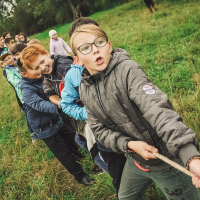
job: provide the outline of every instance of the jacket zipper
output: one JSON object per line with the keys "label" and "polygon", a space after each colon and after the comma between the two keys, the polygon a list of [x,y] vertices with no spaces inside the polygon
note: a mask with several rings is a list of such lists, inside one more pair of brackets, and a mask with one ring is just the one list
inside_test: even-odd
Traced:
{"label": "jacket zipper", "polygon": [[115,124],[111,119],[107,113],[103,104],[100,93],[99,86],[96,81],[95,86],[96,90],[98,99],[101,107],[104,112],[108,118],[109,118],[111,122]]}

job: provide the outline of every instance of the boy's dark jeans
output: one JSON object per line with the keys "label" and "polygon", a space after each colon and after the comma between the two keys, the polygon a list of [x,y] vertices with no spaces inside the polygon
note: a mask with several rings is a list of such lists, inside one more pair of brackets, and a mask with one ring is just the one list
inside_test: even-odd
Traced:
{"label": "boy's dark jeans", "polygon": [[124,154],[118,154],[114,152],[106,152],[100,151],[102,157],[105,162],[108,166],[109,173],[113,180],[113,184],[116,189],[116,190],[117,195],[119,190],[121,179],[121,178],[124,166],[126,161],[126,156],[125,158]]}
{"label": "boy's dark jeans", "polygon": [[47,138],[44,138],[43,140],[55,156],[68,171],[73,175],[74,175],[75,179],[78,181],[82,180],[85,175],[85,174],[82,167],[79,163],[75,162],[77,161],[77,158],[73,155],[75,155],[78,153],[76,144],[74,140],[74,136],[65,124],[63,122],[63,124],[59,131],[55,134]]}
{"label": "boy's dark jeans", "polygon": [[63,112],[62,111],[61,109],[59,112],[59,114],[63,121],[66,125],[67,126],[69,131],[70,131],[74,134],[74,138],[75,140],[75,135],[76,131],[73,126],[72,123],[72,118],[68,116],[68,115]]}

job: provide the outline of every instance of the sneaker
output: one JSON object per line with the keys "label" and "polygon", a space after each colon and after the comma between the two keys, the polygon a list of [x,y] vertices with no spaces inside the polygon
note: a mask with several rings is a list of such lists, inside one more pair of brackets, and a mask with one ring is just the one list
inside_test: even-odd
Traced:
{"label": "sneaker", "polygon": [[33,145],[36,141],[36,139],[32,139],[32,140]]}
{"label": "sneaker", "polygon": [[101,169],[98,165],[96,166],[92,169],[92,172],[96,175],[104,174],[104,171],[102,169],[102,167]]}
{"label": "sneaker", "polygon": [[36,142],[37,138],[36,134],[34,132],[30,134],[32,141],[33,144]]}
{"label": "sneaker", "polygon": [[85,176],[81,181],[77,181],[81,184],[83,184],[87,186],[91,185],[95,183],[95,180],[90,178],[91,177]]}

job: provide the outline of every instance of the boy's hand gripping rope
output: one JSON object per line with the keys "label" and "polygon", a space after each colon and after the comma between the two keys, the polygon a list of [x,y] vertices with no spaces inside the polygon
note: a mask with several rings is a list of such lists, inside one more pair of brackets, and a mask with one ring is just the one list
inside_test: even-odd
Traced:
{"label": "boy's hand gripping rope", "polygon": [[194,174],[186,169],[180,165],[171,160],[166,157],[165,157],[162,155],[158,153],[152,153],[152,154],[165,162],[177,169],[181,171],[189,176],[193,177]]}

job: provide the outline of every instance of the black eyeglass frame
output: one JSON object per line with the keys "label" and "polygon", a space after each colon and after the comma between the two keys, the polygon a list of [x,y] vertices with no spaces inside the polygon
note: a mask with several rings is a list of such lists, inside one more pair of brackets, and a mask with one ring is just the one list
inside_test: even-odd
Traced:
{"label": "black eyeglass frame", "polygon": [[[100,47],[104,47],[108,42],[108,38],[107,35],[102,35],[104,36],[101,36],[95,39],[93,43],[86,43],[83,44],[77,48],[78,51],[79,49],[80,53],[83,53],[81,54],[85,55],[89,54],[92,50],[92,48],[93,44],[97,47],[102,48]],[[101,37],[105,37],[106,39],[106,44],[104,46],[97,46],[95,43],[95,41],[99,38]],[[85,45],[86,44],[90,44],[91,46],[91,51],[85,54],[80,51],[80,50],[81,46]]]}

